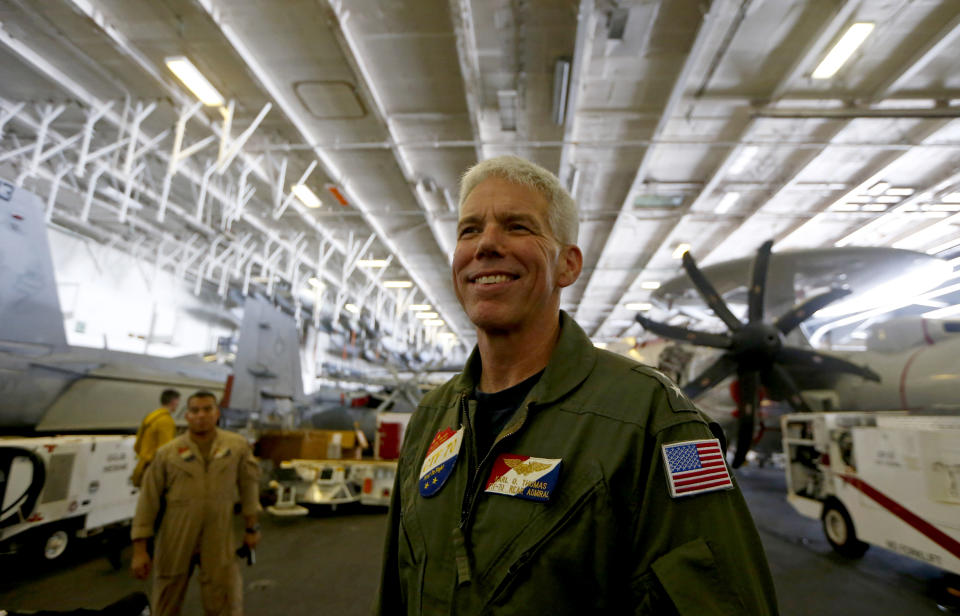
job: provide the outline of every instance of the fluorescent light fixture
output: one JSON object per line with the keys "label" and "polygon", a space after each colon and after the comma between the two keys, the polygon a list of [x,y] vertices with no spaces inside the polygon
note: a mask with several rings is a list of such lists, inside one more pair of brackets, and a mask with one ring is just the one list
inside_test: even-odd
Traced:
{"label": "fluorescent light fixture", "polygon": [[319,289],[325,287],[324,283],[316,277],[312,277],[308,279],[308,284],[314,288]]}
{"label": "fluorescent light fixture", "polygon": [[389,280],[384,282],[383,286],[386,288],[392,288],[399,289],[410,288],[413,286],[413,282],[408,280]]}
{"label": "fluorescent light fixture", "polygon": [[859,22],[851,25],[811,74],[814,79],[828,79],[834,76],[841,67],[864,41],[874,28],[874,24],[869,22]]}
{"label": "fluorescent light fixture", "polygon": [[733,174],[738,174],[744,171],[748,165],[757,154],[760,149],[756,146],[746,146],[741,150],[740,154],[730,167],[729,171]]}
{"label": "fluorescent light fixture", "polygon": [[875,212],[883,212],[887,210],[888,206],[882,203],[868,203],[870,204],[865,204],[861,207],[862,211]]}
{"label": "fluorescent light fixture", "polygon": [[876,197],[875,201],[879,203],[897,203],[903,200],[903,198],[899,196],[890,195],[888,190],[888,194]]}
{"label": "fluorescent light fixture", "polygon": [[653,307],[652,303],[646,302],[634,302],[632,303],[628,303],[623,306],[628,310],[637,311],[650,311]]}
{"label": "fluorescent light fixture", "polygon": [[717,214],[723,214],[730,210],[731,207],[738,201],[741,196],[739,192],[727,192],[721,199],[715,208],[714,212]]}
{"label": "fluorescent light fixture", "polygon": [[922,211],[935,212],[955,212],[960,211],[960,203],[940,203],[936,204],[930,204],[922,206]]}
{"label": "fluorescent light fixture", "polygon": [[912,195],[915,191],[915,189],[909,188],[890,188],[884,193],[888,195],[903,196],[907,196]]}
{"label": "fluorescent light fixture", "polygon": [[596,348],[602,349],[606,349],[608,348],[608,344],[606,342],[598,341],[594,341],[593,343]]}
{"label": "fluorescent light fixture", "polygon": [[684,254],[689,251],[691,247],[689,243],[679,243],[675,248],[672,254],[672,259],[681,259]]}
{"label": "fluorescent light fixture", "polygon": [[432,310],[432,306],[428,304],[411,304],[409,307],[410,310],[417,311],[428,311]]}
{"label": "fluorescent light fixture", "polygon": [[877,196],[883,194],[890,186],[889,182],[881,181],[875,184],[866,191],[866,194],[873,196]]}
{"label": "fluorescent light fixture", "polygon": [[436,327],[445,325],[445,322],[441,319],[429,319],[424,321],[424,326],[429,326]]}
{"label": "fluorescent light fixture", "polygon": [[941,197],[940,201],[947,203],[960,203],[960,192],[954,192]]}
{"label": "fluorescent light fixture", "polygon": [[440,332],[438,335],[439,338],[454,341],[457,339],[457,335],[451,332]]}
{"label": "fluorescent light fixture", "polygon": [[659,288],[662,284],[658,281],[642,281],[640,285],[642,289],[654,290]]}
{"label": "fluorescent light fixture", "polygon": [[165,62],[169,70],[206,106],[220,106],[224,104],[224,98],[193,64],[190,60],[183,56],[167,57]]}
{"label": "fluorescent light fixture", "polygon": [[382,268],[387,267],[388,261],[384,259],[361,259],[357,261],[357,267],[368,268]]}
{"label": "fluorescent light fixture", "polygon": [[432,319],[436,319],[440,315],[436,312],[419,312],[415,315],[417,319],[427,320]]}
{"label": "fluorescent light fixture", "polygon": [[829,209],[830,211],[851,212],[859,211],[860,207],[857,203],[841,203],[832,204]]}
{"label": "fluorescent light fixture", "polygon": [[850,196],[845,198],[844,200],[851,203],[868,203],[873,201],[873,197],[866,195],[856,195]]}
{"label": "fluorescent light fixture", "polygon": [[350,303],[346,303],[344,307],[346,310],[354,314],[359,314],[360,310],[356,305]]}
{"label": "fluorescent light fixture", "polygon": [[564,58],[556,60],[554,67],[553,96],[552,115],[554,124],[559,125],[563,125],[565,121],[571,66],[571,61]]}
{"label": "fluorescent light fixture", "polygon": [[321,207],[322,203],[320,199],[314,194],[310,188],[303,184],[296,184],[291,188],[291,192],[296,196],[301,203],[308,208],[315,209]]}

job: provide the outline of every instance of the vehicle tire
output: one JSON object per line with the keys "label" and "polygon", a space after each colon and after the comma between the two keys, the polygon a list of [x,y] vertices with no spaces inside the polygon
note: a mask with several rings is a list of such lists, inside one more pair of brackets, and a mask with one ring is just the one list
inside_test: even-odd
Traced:
{"label": "vehicle tire", "polygon": [[822,517],[823,530],[828,542],[837,553],[848,558],[861,558],[870,545],[861,541],[857,537],[852,520],[844,506],[838,501],[833,500],[825,502]]}
{"label": "vehicle tire", "polygon": [[37,544],[39,559],[44,562],[51,563],[60,561],[70,549],[74,540],[74,536],[72,531],[69,527],[60,525],[55,525],[40,532]]}

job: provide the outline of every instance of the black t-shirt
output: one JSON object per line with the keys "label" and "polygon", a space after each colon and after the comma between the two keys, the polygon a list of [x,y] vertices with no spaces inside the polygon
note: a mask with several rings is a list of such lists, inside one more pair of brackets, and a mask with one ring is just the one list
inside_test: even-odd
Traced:
{"label": "black t-shirt", "polygon": [[473,394],[477,402],[477,411],[475,421],[476,441],[480,458],[484,458],[495,440],[527,395],[543,374],[543,370],[525,380],[507,389],[494,393],[485,393],[476,389]]}

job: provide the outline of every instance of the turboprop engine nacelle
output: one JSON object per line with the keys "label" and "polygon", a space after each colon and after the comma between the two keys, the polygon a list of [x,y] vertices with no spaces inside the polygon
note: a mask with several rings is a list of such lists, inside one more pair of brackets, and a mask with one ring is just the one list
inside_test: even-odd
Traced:
{"label": "turboprop engine nacelle", "polygon": [[866,343],[867,350],[882,353],[897,353],[907,349],[923,345],[932,345],[942,341],[960,337],[960,319],[946,320],[925,319],[914,317],[907,317],[890,320],[870,328]]}
{"label": "turboprop engine nacelle", "polygon": [[847,355],[848,359],[865,364],[881,376],[881,382],[877,383],[846,377],[839,378],[836,389],[842,410],[889,410],[960,411],[960,399],[956,396],[960,388],[960,373],[956,370],[960,362],[960,332],[953,333],[943,327],[951,322],[928,322],[928,331],[939,331],[948,334],[938,340],[932,337],[933,342],[911,347],[900,347],[901,351],[894,353],[868,352]]}

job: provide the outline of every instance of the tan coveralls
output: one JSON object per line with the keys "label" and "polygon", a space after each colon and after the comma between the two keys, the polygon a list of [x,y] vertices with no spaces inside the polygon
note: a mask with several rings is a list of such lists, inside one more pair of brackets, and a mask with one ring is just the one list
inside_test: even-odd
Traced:
{"label": "tan coveralls", "polygon": [[156,537],[156,549],[153,561],[154,580],[151,612],[156,616],[179,615],[193,566],[199,565],[203,605],[206,616],[242,614],[242,582],[235,553],[241,542],[234,536],[232,519],[235,502],[240,502],[244,516],[258,513],[259,470],[248,443],[238,434],[218,429],[207,461],[186,433],[160,448],[144,476],[131,533],[132,540],[153,537],[156,519],[164,502],[165,507]]}
{"label": "tan coveralls", "polygon": [[136,466],[131,479],[134,485],[140,487],[143,475],[147,467],[154,458],[158,449],[163,445],[172,440],[176,434],[176,426],[170,410],[161,406],[146,416],[137,432],[134,450],[138,457]]}

